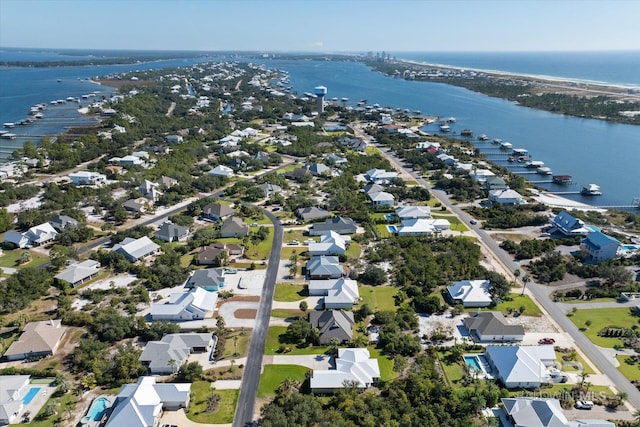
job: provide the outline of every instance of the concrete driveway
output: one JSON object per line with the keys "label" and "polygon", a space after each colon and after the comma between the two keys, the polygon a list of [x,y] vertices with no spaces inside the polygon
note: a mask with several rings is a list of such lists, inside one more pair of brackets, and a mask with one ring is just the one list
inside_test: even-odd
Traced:
{"label": "concrete driveway", "polygon": [[[318,355],[276,355],[272,356],[271,364],[278,364],[282,365],[287,364],[298,365],[307,367],[311,369],[318,369],[323,370],[330,369],[333,365],[333,357],[325,354]],[[267,365],[267,359],[263,362]]]}

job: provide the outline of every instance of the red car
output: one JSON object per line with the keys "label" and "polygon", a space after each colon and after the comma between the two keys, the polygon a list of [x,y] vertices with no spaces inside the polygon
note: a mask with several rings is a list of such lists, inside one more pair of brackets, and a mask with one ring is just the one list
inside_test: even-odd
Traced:
{"label": "red car", "polygon": [[555,339],[551,338],[543,338],[538,341],[539,344],[553,344],[555,343]]}

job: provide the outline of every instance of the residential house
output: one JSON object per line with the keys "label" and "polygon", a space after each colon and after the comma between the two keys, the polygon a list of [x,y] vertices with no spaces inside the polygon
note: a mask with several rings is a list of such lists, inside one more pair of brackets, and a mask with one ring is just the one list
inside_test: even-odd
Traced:
{"label": "residential house", "polygon": [[453,166],[457,163],[457,159],[454,157],[445,153],[441,153],[436,156],[438,159],[442,161],[445,165],[449,166]]}
{"label": "residential house", "polygon": [[550,375],[547,369],[555,363],[556,359],[555,351],[552,345],[538,345],[536,346],[487,346],[485,356],[489,364],[493,370],[493,375],[503,383],[506,388],[535,388],[550,381]]}
{"label": "residential house", "polygon": [[384,189],[386,188],[381,185],[376,183],[368,183],[363,187],[362,191],[366,194],[374,192],[378,192],[386,190]]}
{"label": "residential house", "polygon": [[220,177],[229,178],[234,175],[233,174],[233,170],[229,167],[223,165],[219,165],[214,168],[207,173],[211,176],[216,176]]}
{"label": "residential house", "polygon": [[264,193],[264,197],[267,198],[271,197],[274,194],[281,193],[283,188],[277,185],[268,183],[264,183],[264,184],[259,185],[259,187]]}
{"label": "residential house", "polygon": [[344,269],[339,263],[338,257],[332,256],[314,256],[306,263],[306,270],[310,279],[334,279],[342,277],[345,275]]}
{"label": "residential house", "polygon": [[357,281],[344,278],[330,280],[310,280],[308,290],[310,296],[324,296],[323,301],[325,309],[351,309],[360,299],[359,291]]}
{"label": "residential house", "polygon": [[134,199],[130,199],[124,202],[123,206],[126,210],[137,213],[144,213],[150,211],[152,208],[153,203],[148,199],[144,197]]}
{"label": "residential house", "polygon": [[94,260],[88,260],[76,263],[70,265],[53,278],[59,282],[66,282],[74,288],[96,277],[100,272],[100,263]]}
{"label": "residential house", "polygon": [[367,194],[372,205],[375,206],[393,206],[395,202],[395,197],[390,193],[381,191],[379,192],[371,192]]}
{"label": "residential house", "polygon": [[179,135],[167,135],[164,139],[165,142],[168,143],[182,143],[183,141],[183,137]]}
{"label": "residential house", "polygon": [[386,185],[390,183],[393,179],[398,177],[398,173],[394,171],[387,171],[383,169],[378,169],[374,168],[367,171],[364,177],[369,181],[373,183],[377,183],[382,185]]}
{"label": "residential house", "polygon": [[431,210],[429,206],[404,206],[396,209],[395,214],[400,220],[411,219],[427,219],[431,217]]}
{"label": "residential house", "polygon": [[586,224],[581,220],[572,216],[572,215],[565,211],[560,211],[550,222],[553,227],[549,233],[558,232],[565,236],[585,236],[594,231],[584,225]]}
{"label": "residential house", "polygon": [[488,197],[489,201],[505,206],[516,205],[520,205],[527,204],[523,197],[516,191],[508,188],[501,190],[490,190]]}
{"label": "residential house", "polygon": [[325,159],[328,164],[338,166],[346,165],[349,161],[345,158],[332,153],[332,154],[327,155]]}
{"label": "residential house", "polygon": [[508,187],[505,181],[502,177],[498,176],[488,176],[484,183],[484,189],[488,192],[495,190],[506,190]]}
{"label": "residential house", "polygon": [[68,176],[71,180],[71,183],[76,186],[81,186],[100,185],[106,182],[106,175],[94,172],[84,171],[80,171],[78,172],[72,173]]}
{"label": "residential house", "polygon": [[345,217],[335,217],[326,220],[325,222],[315,223],[310,227],[309,232],[309,236],[319,236],[324,234],[329,231],[333,231],[339,234],[353,234],[357,232],[357,227],[355,223],[351,218]]}
{"label": "residential house", "polygon": [[590,419],[569,421],[564,414],[559,400],[554,398],[516,397],[514,398],[502,398],[501,400],[508,419],[514,427],[615,427],[614,423],[603,420]]}
{"label": "residential house", "polygon": [[189,401],[191,384],[185,383],[164,383],[158,384],[155,377],[140,377],[136,384],[130,384],[124,385],[116,398],[105,427],[152,427],[157,426],[163,410],[176,410],[188,407]]}
{"label": "residential house", "polygon": [[124,157],[114,157],[109,159],[109,163],[118,164],[122,166],[145,166],[145,161],[139,157],[134,155],[128,155]]}
{"label": "residential house", "polygon": [[47,222],[30,228],[30,229],[23,233],[19,233],[11,230],[6,232],[3,241],[9,243],[13,243],[16,247],[21,249],[36,246],[44,245],[54,240],[58,233],[51,224]]}
{"label": "residential house", "polygon": [[492,177],[496,175],[491,171],[487,169],[472,169],[469,174],[470,178],[474,180],[481,184],[484,184],[489,177]]}
{"label": "residential house", "polygon": [[203,247],[201,251],[195,256],[195,263],[198,265],[209,265],[220,266],[220,260],[221,254],[225,253],[224,257],[228,259],[229,257],[242,255],[244,251],[244,247],[238,244],[224,243],[215,243],[211,245]]}
{"label": "residential house", "polygon": [[508,323],[502,313],[498,312],[480,312],[472,314],[462,321],[471,336],[475,336],[480,342],[501,342],[522,341],[524,337],[525,332],[522,325],[512,325]]}
{"label": "residential house", "polygon": [[360,152],[365,152],[367,147],[367,143],[364,141],[357,138],[342,137],[338,141],[340,144],[346,146],[355,151]]}
{"label": "residential house", "polygon": [[324,175],[328,175],[331,173],[331,169],[325,165],[320,163],[316,163],[311,165],[306,166],[306,168],[312,175],[317,176]]}
{"label": "residential house", "polygon": [[581,250],[585,252],[591,261],[598,262],[612,259],[616,257],[621,244],[618,240],[599,231],[596,231],[588,234],[582,241],[580,246]]}
{"label": "residential house", "polygon": [[333,231],[329,231],[322,235],[319,242],[309,243],[309,252],[312,256],[323,255],[340,255],[344,254],[350,240],[348,236],[344,237]]}
{"label": "residential house", "polygon": [[309,321],[312,327],[318,329],[319,335],[318,341],[322,345],[327,345],[333,340],[337,339],[339,343],[349,342],[353,337],[353,327],[355,323],[353,312],[341,310],[326,310],[324,311],[313,311],[309,313]]}
{"label": "residential house", "polygon": [[217,342],[217,337],[210,333],[177,333],[164,335],[160,341],[149,341],[145,346],[139,360],[148,370],[149,374],[154,375],[168,375],[176,373],[182,365],[186,363],[189,355],[193,353],[205,353],[212,352]]}
{"label": "residential house", "polygon": [[489,291],[491,286],[490,281],[488,280],[466,280],[455,282],[451,286],[447,286],[448,296],[455,305],[459,303],[466,307],[488,307],[492,302],[492,297]]}
{"label": "residential house", "polygon": [[236,217],[228,217],[222,224],[220,228],[220,235],[222,238],[233,237],[241,237],[248,236],[249,232],[249,228],[247,224],[240,218]]}
{"label": "residential house", "polygon": [[197,287],[186,292],[171,294],[168,302],[162,303],[154,303],[151,307],[150,316],[153,321],[184,321],[199,320],[211,317],[215,309],[218,297],[216,292],[211,292],[202,287]]}
{"label": "residential house", "polygon": [[66,215],[55,214],[48,221],[54,229],[60,232],[67,230],[76,229],[80,223],[75,219]]}
{"label": "residential house", "polygon": [[163,193],[160,190],[160,184],[156,183],[146,180],[144,180],[142,184],[137,189],[142,193],[144,197],[154,202],[156,202]]}
{"label": "residential house", "polygon": [[160,186],[167,189],[172,187],[178,184],[178,180],[177,180],[173,178],[162,175],[159,181]]}
{"label": "residential house", "polygon": [[335,360],[335,369],[323,370],[314,370],[310,379],[310,387],[312,393],[332,393],[342,388],[354,386],[358,389],[365,389],[377,383],[380,377],[380,371],[378,360],[370,357],[369,349],[363,348],[338,348],[338,355]]}
{"label": "residential house", "polygon": [[418,150],[425,151],[431,148],[439,149],[441,145],[437,142],[423,141],[417,143],[415,148]]}
{"label": "residential house", "polygon": [[209,268],[207,269],[193,270],[185,282],[184,286],[188,288],[200,287],[210,291],[216,291],[220,288],[224,287],[224,279],[225,273],[224,269],[218,268]]}
{"label": "residential house", "polygon": [[284,178],[299,182],[308,177],[312,176],[311,172],[307,169],[303,168],[295,168],[294,170],[285,172],[284,174]]}
{"label": "residential house", "polygon": [[327,210],[315,207],[306,207],[302,208],[298,208],[296,211],[297,216],[304,221],[310,221],[322,219],[326,218],[331,216],[331,213]]}
{"label": "residential house", "polygon": [[146,235],[138,239],[126,238],[120,243],[113,246],[112,251],[114,251],[123,254],[129,261],[134,262],[155,254],[159,252],[160,246],[153,242]]}
{"label": "residential house", "polygon": [[172,222],[167,221],[162,224],[159,229],[154,235],[154,237],[160,240],[167,242],[183,242],[189,239],[190,231],[189,227],[186,227],[171,223]]}
{"label": "residential house", "polygon": [[218,203],[212,203],[205,206],[202,210],[201,216],[205,219],[213,221],[217,221],[231,216],[235,214],[235,209],[230,205]]}
{"label": "residential house", "polygon": [[37,358],[53,355],[56,351],[61,340],[68,328],[61,325],[61,320],[49,320],[47,321],[31,322],[26,325],[20,337],[12,343],[4,354],[5,358],[10,361]]}
{"label": "residential house", "polygon": [[401,226],[397,227],[397,234],[400,236],[417,236],[447,230],[450,228],[450,224],[448,220],[444,219],[429,219],[419,218],[417,219],[404,219]]}
{"label": "residential house", "polygon": [[30,379],[30,375],[2,375],[0,378],[0,425],[8,425],[13,423],[17,423],[18,414],[23,410],[23,398],[29,388]]}

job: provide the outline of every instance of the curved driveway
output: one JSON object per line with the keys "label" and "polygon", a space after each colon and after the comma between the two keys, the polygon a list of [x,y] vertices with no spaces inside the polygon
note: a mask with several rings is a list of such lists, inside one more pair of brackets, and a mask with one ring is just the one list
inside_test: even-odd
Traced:
{"label": "curved driveway", "polygon": [[[564,309],[549,299],[548,290],[545,286],[529,281],[527,288],[538,302],[563,330],[567,332],[579,347],[598,368],[602,372],[613,382],[620,391],[626,393],[628,402],[636,409],[640,409],[640,391],[633,386],[612,363],[610,359],[581,332],[578,328],[566,315]],[[401,160],[388,152],[384,146],[378,145],[382,153],[386,157],[398,168],[404,169],[408,173],[421,185],[431,191],[434,195],[466,224],[471,227],[486,246],[509,271],[514,271],[520,266],[511,259],[510,255],[503,251],[490,235],[477,226],[470,225],[471,216],[452,203],[447,194],[443,191],[434,189],[419,175],[403,166]]]}

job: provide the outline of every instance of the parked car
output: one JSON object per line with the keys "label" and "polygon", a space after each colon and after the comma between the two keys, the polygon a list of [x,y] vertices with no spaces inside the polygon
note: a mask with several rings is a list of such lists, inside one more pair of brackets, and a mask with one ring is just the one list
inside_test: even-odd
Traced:
{"label": "parked car", "polygon": [[470,219],[470,224],[473,225],[477,224],[477,221],[472,219],[471,221]]}
{"label": "parked car", "polygon": [[594,404],[592,401],[578,401],[575,403],[575,407],[578,409],[583,409],[590,410],[593,408]]}
{"label": "parked car", "polygon": [[553,344],[555,343],[555,339],[551,338],[543,338],[538,341],[539,344]]}

